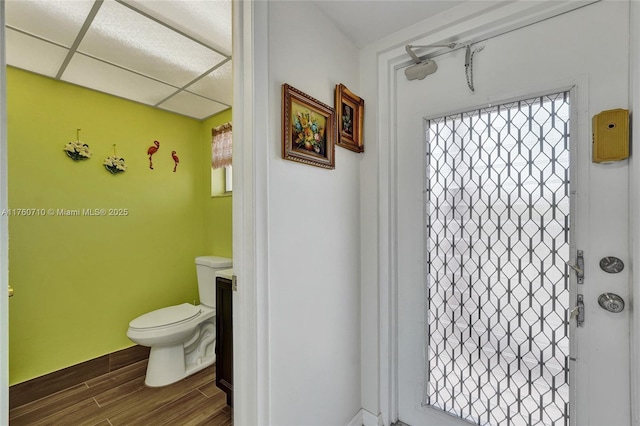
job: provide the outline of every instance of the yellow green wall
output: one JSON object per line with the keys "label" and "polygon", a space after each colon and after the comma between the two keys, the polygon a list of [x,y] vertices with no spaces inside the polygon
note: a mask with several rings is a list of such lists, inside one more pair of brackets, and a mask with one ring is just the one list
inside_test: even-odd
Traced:
{"label": "yellow green wall", "polygon": [[[142,313],[169,305],[198,299],[194,257],[204,254],[231,255],[231,203],[212,202],[205,183],[208,176],[202,151],[211,143],[202,139],[206,123],[12,68],[7,68],[9,188],[9,208],[14,209],[108,209],[128,209],[127,216],[63,216],[59,215],[11,216],[9,220],[9,278],[16,295],[10,301],[10,385],[133,345],[125,335],[129,321]],[[64,144],[76,138],[76,128],[81,128],[80,140],[88,144],[93,154],[92,159],[74,162],[63,153]],[[109,174],[101,164],[112,153],[115,142],[118,155],[126,160],[128,171],[117,175]],[[150,170],[146,151],[155,139],[161,142],[161,148],[153,158],[154,170]],[[180,160],[177,172],[173,172],[172,150],[176,150]],[[224,232],[216,229],[220,226],[230,228]]]}
{"label": "yellow green wall", "polygon": [[[205,197],[204,208],[204,239],[205,249],[212,253],[218,253],[223,256],[232,257],[232,197],[228,195]],[[211,158],[211,132],[213,128],[232,121],[232,110],[229,109],[203,121],[203,158]],[[203,184],[205,193],[211,194],[212,181],[215,186],[224,189],[224,169],[218,169],[211,171],[211,162],[206,160],[203,164]]]}

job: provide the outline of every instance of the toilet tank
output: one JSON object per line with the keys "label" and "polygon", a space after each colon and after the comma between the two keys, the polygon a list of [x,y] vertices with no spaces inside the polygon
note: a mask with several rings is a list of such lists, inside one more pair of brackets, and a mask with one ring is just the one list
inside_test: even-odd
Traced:
{"label": "toilet tank", "polygon": [[215,256],[201,256],[195,258],[200,303],[210,307],[215,307],[216,294],[215,290],[216,282],[216,271],[231,268],[233,259]]}

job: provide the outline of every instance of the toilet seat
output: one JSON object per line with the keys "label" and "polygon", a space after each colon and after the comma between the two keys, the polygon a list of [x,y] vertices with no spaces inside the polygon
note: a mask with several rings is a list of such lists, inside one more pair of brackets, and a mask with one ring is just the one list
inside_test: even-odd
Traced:
{"label": "toilet seat", "polygon": [[130,328],[138,331],[147,330],[152,330],[169,326],[177,325],[194,319],[203,313],[201,308],[188,303],[171,306],[155,310],[151,312],[142,315],[136,318],[129,323]]}

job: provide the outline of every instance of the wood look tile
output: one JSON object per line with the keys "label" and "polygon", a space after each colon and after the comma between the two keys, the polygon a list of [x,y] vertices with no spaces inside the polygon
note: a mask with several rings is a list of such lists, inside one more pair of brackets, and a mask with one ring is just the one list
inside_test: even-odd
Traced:
{"label": "wood look tile", "polygon": [[91,395],[97,395],[124,384],[136,380],[143,381],[146,373],[147,361],[141,361],[105,375],[93,379],[86,382],[86,385],[94,391]]}
{"label": "wood look tile", "polygon": [[79,417],[91,421],[95,419],[94,414],[98,412],[94,410],[92,405],[99,406],[94,397],[116,388],[120,399],[127,397],[129,387],[123,386],[133,380],[138,379],[138,387],[143,387],[144,375],[146,368],[146,361],[140,365],[134,365],[123,368],[116,372],[102,376],[26,405],[10,411],[11,426],[15,424],[23,424],[28,425],[33,424],[33,419],[46,418],[54,413],[62,411],[68,407],[78,406],[78,401],[91,400],[91,404],[82,407]]}
{"label": "wood look tile", "polygon": [[218,394],[223,392],[220,388],[216,387],[215,380],[213,382],[205,384],[197,389],[205,395],[205,396],[210,397],[217,396]]}
{"label": "wood look tile", "polygon": [[[194,426],[203,424],[210,425],[216,425],[218,424],[214,419],[226,405],[226,394],[222,393],[215,397],[206,399],[189,411],[180,419],[179,426]],[[179,423],[173,423],[165,422],[160,424],[163,426],[172,426]]]}
{"label": "wood look tile", "polygon": [[[185,418],[189,418],[192,413],[198,410],[202,403],[207,402],[208,398],[203,395],[199,392],[195,390],[167,404],[156,409],[137,419],[136,424],[161,425],[182,425]],[[114,418],[113,426],[120,426],[121,424]],[[122,425],[125,426],[128,424],[124,423]]]}
{"label": "wood look tile", "polygon": [[226,405],[226,395],[215,387],[215,367],[211,366],[181,381],[165,387],[153,388],[144,386],[144,378],[146,367],[146,361],[132,364],[26,405],[17,407],[10,411],[10,426],[42,426],[46,425],[59,426],[218,426],[232,426],[232,409]]}
{"label": "wood look tile", "polygon": [[[99,408],[93,399],[85,399],[87,400],[80,401],[73,405],[65,408],[39,420],[34,420],[29,423],[24,423],[25,425],[34,426],[70,426],[93,425],[99,420],[103,420],[107,419],[104,417],[96,419],[84,420],[90,417],[88,413],[96,417],[99,417]],[[18,423],[11,422],[11,426],[13,426]]]}
{"label": "wood look tile", "polygon": [[[121,425],[134,424],[146,413],[150,412],[168,403],[176,398],[176,395],[184,395],[215,379],[210,370],[205,369],[176,383],[164,387],[156,388],[145,387],[131,395],[127,400],[131,401],[135,401],[136,410],[128,410],[125,412],[119,413],[109,418],[112,423]],[[120,404],[127,404],[125,402]]]}
{"label": "wood look tile", "polygon": [[149,348],[137,345],[78,364],[25,382],[14,385],[9,388],[9,409],[35,401],[67,388],[71,387],[105,374],[144,360],[148,360]]}
{"label": "wood look tile", "polygon": [[109,354],[109,372],[114,371],[132,364],[148,359],[151,348],[137,345],[131,347]]}
{"label": "wood look tile", "polygon": [[[19,416],[25,416],[18,421],[22,424],[30,424],[31,419],[39,418],[43,418],[53,413],[64,409],[75,404],[79,401],[89,399],[136,379],[140,382],[139,385],[143,382],[146,369],[146,361],[145,361],[122,368],[116,372],[97,377],[81,384],[9,411],[12,424]],[[127,392],[120,392],[119,398],[126,397]]]}
{"label": "wood look tile", "polygon": [[129,396],[145,390],[144,376],[140,376],[132,379],[132,380],[119,384],[112,388],[108,388],[94,397],[99,406],[104,407],[114,404],[121,400],[129,398]]}
{"label": "wood look tile", "polygon": [[223,409],[213,413],[208,417],[202,420],[197,423],[190,424],[190,426],[233,426],[233,421],[231,413],[226,410],[230,407],[225,402],[225,405]]}
{"label": "wood look tile", "polygon": [[[82,383],[36,401],[14,408],[9,410],[9,419],[12,424],[20,417],[30,415],[26,418],[40,418],[44,417],[59,410],[75,403],[79,400],[83,399],[83,394],[87,389],[86,384]],[[19,421],[24,423],[24,420]]]}
{"label": "wood look tile", "polygon": [[109,372],[109,356],[106,355],[101,357],[36,378],[23,383],[14,385],[9,388],[9,409],[14,408],[42,398],[62,390],[79,384],[85,381]]}

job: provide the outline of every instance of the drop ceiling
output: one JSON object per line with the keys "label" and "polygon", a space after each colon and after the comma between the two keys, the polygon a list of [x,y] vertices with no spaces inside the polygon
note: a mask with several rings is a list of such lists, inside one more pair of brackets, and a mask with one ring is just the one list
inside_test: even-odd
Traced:
{"label": "drop ceiling", "polygon": [[229,108],[232,103],[231,18],[231,0],[212,0],[206,1],[178,0],[6,0],[5,4],[6,16],[6,58],[9,65],[53,78],[198,119],[203,119]]}

